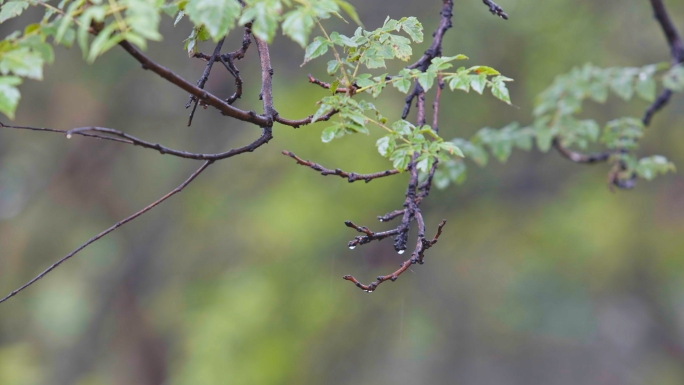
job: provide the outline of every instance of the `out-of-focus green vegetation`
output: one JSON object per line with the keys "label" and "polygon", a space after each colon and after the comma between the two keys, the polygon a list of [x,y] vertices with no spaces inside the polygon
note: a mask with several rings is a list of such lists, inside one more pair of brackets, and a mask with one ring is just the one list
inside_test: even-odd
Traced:
{"label": "out-of-focus green vegetation", "polygon": [[[342,224],[346,220],[384,230],[374,217],[396,208],[402,203],[406,175],[361,184],[315,174],[280,154],[284,148],[329,167],[368,173],[389,167],[368,138],[352,135],[325,145],[319,141],[324,123],[297,129],[275,126],[275,139],[257,151],[215,165],[181,193],[158,208],[99,241],[22,294],[0,306],[0,384],[279,384],[283,383],[616,384],[681,384],[684,377],[684,182],[679,174],[668,174],[628,192],[609,193],[605,168],[572,165],[554,153],[514,152],[508,163],[470,168],[466,184],[432,193],[424,208],[429,233],[442,218],[448,219],[443,235],[421,265],[369,295],[340,279],[349,272],[366,281],[396,268],[401,260],[388,241],[348,250],[345,243],[356,234]],[[35,133],[0,130],[0,291],[8,292],[87,239],[175,187],[199,165],[130,146]],[[454,25],[445,38],[445,54],[467,53],[473,63],[486,63],[515,79],[509,86],[514,107],[468,94],[443,94],[439,132],[445,137],[469,137],[481,127],[502,127],[512,121],[529,122],[533,100],[559,74],[588,62],[601,66],[635,67],[668,60],[668,48],[646,0],[603,2],[499,0],[511,19],[505,22],[490,15],[479,0],[456,2]],[[191,128],[186,127],[188,95],[141,68],[121,50],[113,49],[91,66],[83,63],[80,51],[58,48],[42,82],[25,80],[16,123],[65,129],[88,125],[111,127],[176,148],[208,152],[239,146],[258,136],[256,128],[225,118],[212,109],[199,110]],[[306,82],[306,73],[325,74],[325,62],[299,67],[304,53],[296,43],[278,35],[272,49],[275,107],[286,118],[310,115],[325,91]],[[656,117],[642,139],[640,152],[662,154],[681,167],[684,163],[684,98],[678,96]],[[417,16],[431,32],[437,23],[440,2],[353,2],[367,29],[377,28],[386,17]],[[190,25],[163,20],[164,42],[148,44],[150,55],[188,79],[198,79],[205,65],[188,59],[181,45]],[[585,112],[601,124],[622,116],[640,116],[648,103],[610,100],[604,106],[588,102]],[[247,85],[239,106],[258,108],[258,59],[253,49],[239,65]],[[233,93],[233,79],[215,68],[207,88],[221,95]],[[387,115],[401,113],[403,94],[388,90],[378,105]],[[684,2],[666,1],[675,24],[684,32]],[[231,34],[224,46],[239,47],[240,33]],[[0,26],[3,35],[15,29],[14,19]],[[41,17],[27,12],[22,18]]]}

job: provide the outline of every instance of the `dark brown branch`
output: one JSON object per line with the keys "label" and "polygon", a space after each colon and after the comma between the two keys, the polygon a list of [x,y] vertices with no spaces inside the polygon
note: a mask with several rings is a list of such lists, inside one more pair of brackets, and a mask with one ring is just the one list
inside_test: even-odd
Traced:
{"label": "dark brown branch", "polygon": [[315,163],[300,158],[291,152],[287,151],[282,151],[283,154],[296,160],[297,164],[306,166],[312,168],[313,170],[320,171],[321,175],[327,176],[328,175],[336,175],[346,179],[351,183],[356,181],[363,180],[367,183],[374,179],[394,175],[399,173],[399,170],[393,169],[371,174],[359,174],[352,172],[348,173],[338,169],[332,170]]}
{"label": "dark brown branch", "polygon": [[572,151],[562,146],[560,142],[559,138],[554,138],[552,144],[555,149],[564,157],[576,163],[593,164],[608,161],[612,153],[610,152],[604,152],[592,154],[583,154],[578,152]]}
{"label": "dark brown branch", "polygon": [[141,64],[143,68],[152,71],[168,81],[198,98],[202,102],[216,108],[222,113],[233,118],[260,126],[270,126],[272,123],[272,119],[258,114],[253,111],[246,111],[236,108],[212,94],[192,84],[175,73],[151,60],[130,43],[124,41],[119,44],[132,56]]}
{"label": "dark brown branch", "polygon": [[442,52],[442,42],[445,32],[452,27],[453,5],[453,0],[443,0],[443,5],[440,13],[441,17],[439,25],[433,35],[433,40],[430,47],[425,52],[423,56],[415,63],[407,67],[410,69],[417,68],[424,72],[428,68],[431,63],[431,60],[436,57],[441,56]]}
{"label": "dark brown branch", "polygon": [[438,239],[442,232],[442,229],[446,222],[446,220],[444,220],[439,224],[437,233],[432,240],[425,240],[424,238],[420,238],[415,250],[412,254],[410,258],[401,264],[399,269],[390,274],[383,276],[378,276],[376,280],[367,285],[364,285],[351,275],[345,275],[343,279],[350,281],[363,290],[367,292],[372,292],[376,290],[379,285],[386,281],[396,281],[401,274],[407,270],[412,265],[418,263],[423,262],[424,258],[424,252],[438,242]]}
{"label": "dark brown branch", "polygon": [[[207,62],[203,73],[201,77],[197,83],[198,88],[204,89],[205,85],[209,78],[212,67],[216,60],[220,55],[221,48],[225,40],[225,37],[217,43],[214,52]],[[185,107],[187,109],[194,103],[192,110],[189,117],[187,126],[191,126],[192,121],[196,110],[199,103],[199,99],[195,95],[190,95],[189,99]]]}
{"label": "dark brown branch", "polygon": [[[229,150],[225,152],[213,154],[194,153],[172,149],[161,145],[157,143],[148,142],[117,130],[101,127],[87,127],[77,128],[70,130],[64,130],[23,126],[11,126],[0,123],[0,127],[57,133],[62,134],[69,138],[74,135],[106,140],[110,140],[154,150],[162,154],[166,154],[187,159],[216,161],[224,159],[247,152],[252,152],[262,145],[267,143],[272,137],[271,132],[263,132],[261,136],[253,142],[245,146]],[[107,134],[107,135],[94,134],[93,132]]]}
{"label": "dark brown branch", "polygon": [[[326,89],[330,89],[331,85],[330,83],[327,83],[319,80],[315,78],[310,74],[308,74],[308,81],[313,84],[319,85],[321,87]],[[335,90],[336,93],[342,93],[346,94],[349,90],[345,87],[340,87]],[[353,86],[351,87],[354,91],[358,88]]]}
{"label": "dark brown branch", "polygon": [[498,16],[506,20],[508,20],[508,15],[504,12],[502,8],[492,1],[490,0],[483,0],[483,3],[489,7],[490,12],[494,15]]}
{"label": "dark brown branch", "polygon": [[4,302],[14,296],[45,276],[64,262],[91,244],[120,227],[147,212],[169,198],[183,190],[189,184],[214,161],[206,161],[202,166],[193,173],[181,184],[176,188],[141,210],[122,220],[92,238],[53,264],[48,268],[28,282],[1,299],[0,303]]}
{"label": "dark brown branch", "polygon": [[[294,128],[298,128],[301,126],[310,124],[314,123],[313,118],[313,114],[303,119],[297,120],[291,120],[284,118],[279,115],[275,116],[275,121],[284,125],[290,126]],[[315,122],[328,121],[328,120],[339,111],[336,110],[332,110],[318,118]]]}
{"label": "dark brown branch", "polygon": [[[672,65],[674,66],[684,62],[684,45],[678,33],[676,28],[671,20],[662,0],[650,0],[654,12],[654,16],[659,23],[667,40],[670,51]],[[668,103],[672,95],[672,91],[665,89],[654,102],[646,111],[642,119],[644,126],[649,126],[654,115]]]}

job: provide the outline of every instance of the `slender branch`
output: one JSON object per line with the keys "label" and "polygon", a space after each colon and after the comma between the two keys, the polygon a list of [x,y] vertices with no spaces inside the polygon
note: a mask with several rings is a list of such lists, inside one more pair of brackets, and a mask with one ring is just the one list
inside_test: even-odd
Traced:
{"label": "slender branch", "polygon": [[[266,143],[272,138],[272,135],[263,133],[260,137],[253,142],[245,146],[236,148],[225,152],[213,154],[198,153],[194,153],[172,149],[161,145],[157,143],[148,142],[117,130],[101,127],[85,127],[68,130],[22,126],[13,126],[0,123],[0,127],[5,128],[19,129],[57,133],[62,134],[69,138],[74,135],[78,135],[86,137],[119,142],[154,150],[161,154],[174,156],[187,159],[216,161],[224,159],[247,152],[252,152],[257,148]],[[93,132],[106,134],[107,135],[94,134]]]}
{"label": "slender branch", "polygon": [[339,112],[336,110],[331,110],[331,111],[323,115],[314,121],[313,120],[314,115],[310,115],[304,119],[296,120],[291,120],[284,118],[279,115],[275,116],[275,121],[284,125],[290,126],[294,128],[298,128],[301,126],[310,124],[316,122],[327,121],[333,116]]}
{"label": "slender branch", "polygon": [[[322,81],[315,78],[310,74],[308,74],[308,81],[311,83],[318,85],[323,88],[328,89],[330,89],[331,85],[332,84],[328,83]],[[346,94],[349,90],[345,87],[338,87],[335,91],[335,93],[342,93]],[[353,93],[356,91],[357,87],[354,85],[352,85]]]}
{"label": "slender branch", "polygon": [[346,179],[351,183],[356,181],[363,180],[367,183],[374,179],[394,175],[399,173],[399,171],[395,169],[383,171],[371,174],[359,174],[352,172],[345,172],[339,169],[332,170],[315,163],[303,159],[288,151],[282,151],[283,154],[296,160],[297,164],[306,166],[322,173],[320,174],[325,176],[330,175],[336,175]]}
{"label": "slender branch", "polygon": [[[215,48],[214,52],[208,61],[204,71],[201,77],[197,83],[198,88],[204,89],[206,82],[208,81],[211,70],[216,60],[220,55],[221,48],[225,40],[225,37],[219,41]],[[185,107],[187,109],[194,101],[194,105],[189,117],[187,126],[190,127],[196,110],[199,103],[199,99],[195,95],[190,95],[189,99]]]}
{"label": "slender branch", "polygon": [[[674,24],[670,18],[662,0],[650,0],[654,12],[654,16],[659,23],[667,40],[671,56],[671,62],[673,66],[677,65],[684,62],[684,44],[681,39]],[[642,119],[644,126],[649,126],[654,115],[668,103],[673,93],[666,88],[646,111]]]}
{"label": "slender branch", "polygon": [[489,7],[490,12],[494,15],[498,16],[506,20],[508,20],[508,15],[504,12],[502,8],[492,1],[490,0],[483,0],[483,3]]}
{"label": "slender branch", "polygon": [[583,154],[578,152],[572,151],[562,146],[560,142],[559,138],[554,138],[552,144],[555,149],[563,156],[568,159],[576,163],[593,164],[608,161],[613,152],[604,152],[592,154]]}
{"label": "slender branch", "polygon": [[202,166],[189,176],[183,183],[168,193],[144,208],[110,227],[92,238],[53,264],[48,268],[28,282],[1,299],[0,303],[4,302],[30,286],[37,281],[42,278],[56,268],[61,264],[91,244],[120,227],[152,209],[167,199],[183,190],[189,184],[213,162],[209,160],[205,162]]}

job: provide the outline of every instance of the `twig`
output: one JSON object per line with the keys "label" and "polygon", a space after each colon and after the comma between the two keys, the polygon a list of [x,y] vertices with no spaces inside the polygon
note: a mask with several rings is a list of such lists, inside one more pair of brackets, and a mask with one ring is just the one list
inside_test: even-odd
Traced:
{"label": "twig", "polygon": [[438,230],[433,239],[428,241],[423,238],[419,240],[415,250],[409,259],[405,261],[401,264],[399,269],[390,274],[383,276],[378,276],[375,281],[367,285],[364,285],[351,275],[347,275],[343,276],[343,279],[350,281],[363,290],[367,292],[372,292],[376,290],[379,285],[386,281],[396,281],[401,274],[407,270],[411,265],[423,262],[424,258],[424,252],[438,242],[438,239],[442,232],[442,229],[446,222],[444,219],[438,226]]}
{"label": "twig", "polygon": [[[211,70],[216,60],[220,55],[220,51],[224,42],[225,37],[217,43],[214,52],[207,62],[205,69],[201,77],[197,83],[198,88],[203,89],[207,81],[208,81]],[[185,106],[186,110],[194,101],[194,105],[189,117],[187,127],[191,126],[192,121],[197,107],[199,103],[199,99],[195,95],[190,95],[189,100]]]}
{"label": "twig", "polygon": [[110,227],[92,238],[53,264],[48,268],[28,282],[12,292],[0,300],[0,303],[4,302],[14,296],[45,276],[64,262],[91,244],[125,224],[131,221],[155,207],[172,196],[180,192],[211,164],[214,161],[206,161],[201,167],[191,174],[189,178],[173,190],[144,208]]}
{"label": "twig", "polygon": [[490,0],[483,0],[483,3],[489,7],[490,12],[494,15],[498,16],[506,20],[508,20],[508,15],[504,12],[502,8],[492,1]]}
{"label": "twig", "polygon": [[399,173],[399,171],[395,169],[383,171],[371,174],[359,174],[352,172],[345,172],[339,169],[332,170],[315,163],[303,159],[288,151],[282,151],[283,154],[296,160],[297,164],[306,166],[322,173],[320,174],[325,176],[330,175],[336,175],[346,179],[351,183],[356,181],[363,180],[367,183],[374,179],[394,175]]}

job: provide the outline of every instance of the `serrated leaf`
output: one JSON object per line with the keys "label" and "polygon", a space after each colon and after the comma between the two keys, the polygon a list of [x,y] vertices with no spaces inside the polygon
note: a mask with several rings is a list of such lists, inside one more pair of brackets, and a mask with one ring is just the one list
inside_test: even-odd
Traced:
{"label": "serrated leaf", "polygon": [[406,135],[410,135],[415,126],[409,122],[405,120],[398,120],[392,124],[391,128],[397,133],[404,136]]}
{"label": "serrated leaf", "polygon": [[321,136],[322,142],[327,143],[328,143],[334,139],[336,135],[339,128],[339,126],[335,125],[328,127],[322,131],[322,135]]}
{"label": "serrated leaf", "polygon": [[308,14],[306,9],[300,8],[287,13],[284,17],[284,20],[282,24],[283,33],[299,44],[303,48],[307,46],[308,37],[314,25],[314,20],[312,16]]}
{"label": "serrated leaf", "polygon": [[3,75],[7,75],[11,73],[17,76],[25,77],[40,80],[42,79],[44,60],[40,53],[31,50],[27,47],[20,47],[10,51],[0,53],[0,73]]}
{"label": "serrated leaf", "polygon": [[333,75],[339,71],[340,65],[340,63],[336,60],[330,60],[327,65],[327,72],[329,75]]}
{"label": "serrated leaf", "polygon": [[303,65],[315,58],[321,56],[327,52],[330,44],[330,42],[320,36],[315,38],[313,42],[306,47],[305,54],[304,62],[301,64]]}
{"label": "serrated leaf", "polygon": [[675,172],[676,168],[674,164],[670,162],[664,157],[659,155],[654,156],[640,159],[638,164],[635,170],[639,177],[649,180],[653,179],[659,174],[664,174],[668,172]]}
{"label": "serrated leaf", "polygon": [[241,6],[238,0],[192,0],[186,4],[184,11],[195,25],[203,25],[212,38],[216,41],[222,38],[235,26],[235,22],[240,14],[241,10]]}
{"label": "serrated leaf", "polygon": [[393,142],[389,136],[385,136],[377,140],[376,145],[378,151],[383,157],[387,157],[391,154]]}
{"label": "serrated leaf", "polygon": [[18,77],[12,76],[0,76],[0,111],[11,119],[14,119],[16,110],[20,97],[20,93],[16,86],[20,84],[22,80]]}
{"label": "serrated leaf", "polygon": [[511,103],[509,92],[504,82],[493,82],[491,88],[492,95],[508,104],[512,104]]}
{"label": "serrated leaf", "polygon": [[29,5],[28,1],[21,0],[19,1],[9,1],[1,6],[0,11],[0,23],[2,23],[9,19],[19,16]]}
{"label": "serrated leaf", "polygon": [[485,74],[481,74],[479,75],[470,75],[470,84],[473,90],[480,94],[482,94],[487,83],[487,75]]}
{"label": "serrated leaf", "polygon": [[443,142],[439,144],[440,149],[445,151],[452,155],[460,157],[465,157],[465,156],[461,149],[453,143],[451,142]]}
{"label": "serrated leaf", "polygon": [[421,23],[414,17],[409,17],[401,23],[401,27],[410,37],[414,42],[419,43],[423,42],[423,28]]}
{"label": "serrated leaf", "polygon": [[404,76],[397,78],[393,79],[392,83],[394,87],[398,89],[401,92],[407,94],[409,91],[412,83],[410,79],[411,78],[403,77]]}
{"label": "serrated leaf", "polygon": [[654,101],[656,96],[656,87],[657,89],[656,83],[654,79],[650,77],[643,77],[645,78],[640,77],[636,84],[636,91],[639,96],[643,99],[650,102]]}

